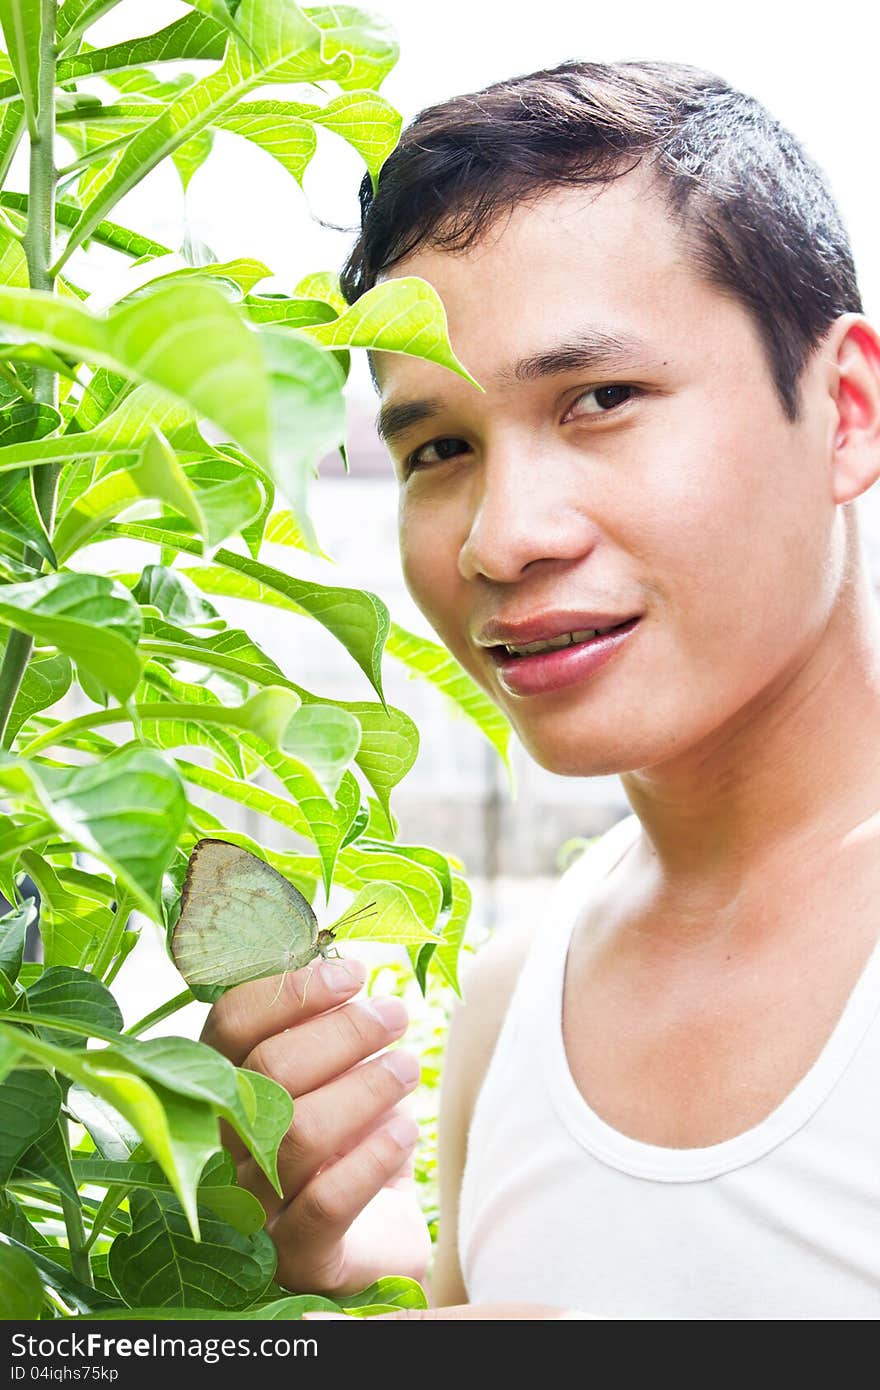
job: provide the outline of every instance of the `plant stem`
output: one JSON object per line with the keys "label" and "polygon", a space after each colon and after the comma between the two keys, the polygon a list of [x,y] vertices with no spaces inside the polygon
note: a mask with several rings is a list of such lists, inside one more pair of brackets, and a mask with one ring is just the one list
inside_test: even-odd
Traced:
{"label": "plant stem", "polygon": [[8,363],[4,362],[0,364],[0,374],[10,385],[19,394],[30,403],[34,402],[35,398],[32,392]]}
{"label": "plant stem", "polygon": [[71,1259],[71,1272],[85,1284],[92,1286],[93,1281],[81,1209],[78,1202],[68,1195],[62,1192],[61,1199]]}
{"label": "plant stem", "polygon": [[195,997],[190,989],[186,989],[158,1007],[129,1028],[125,1030],[123,1036],[130,1037],[135,1037],[147,1029],[194,1001]]}
{"label": "plant stem", "polygon": [[86,1242],[86,1249],[90,1250],[94,1243],[112,1221],[114,1214],[128,1193],[128,1188],[122,1185],[114,1185],[108,1188],[94,1217],[91,1232]]}
{"label": "plant stem", "polygon": [[[39,0],[42,11],[42,30],[40,50],[39,107],[36,130],[30,141],[30,171],[27,227],[24,240],[30,287],[34,291],[53,292],[54,278],[51,270],[53,255],[55,190],[54,145],[56,55],[55,50],[56,0]],[[11,631],[0,672],[0,741],[4,733],[33,648],[33,638],[17,631]],[[59,466],[48,463],[34,469],[33,478],[34,495],[50,540],[53,528]],[[58,375],[46,367],[35,366],[33,377],[33,400],[58,408]],[[24,554],[37,569],[42,563],[40,555],[28,547]]]}
{"label": "plant stem", "polygon": [[94,962],[92,969],[95,977],[102,980],[114,961],[120,940],[124,932],[131,909],[131,905],[124,893],[120,890],[111,923],[104,938],[101,948]]}

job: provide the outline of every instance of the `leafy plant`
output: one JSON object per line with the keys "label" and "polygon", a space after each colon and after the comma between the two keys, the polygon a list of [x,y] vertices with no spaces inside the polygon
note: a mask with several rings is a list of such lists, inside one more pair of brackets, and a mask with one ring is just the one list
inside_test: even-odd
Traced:
{"label": "leafy plant", "polygon": [[[279,1288],[262,1206],[235,1182],[235,1166],[220,1142],[219,1119],[231,1124],[275,1187],[277,1148],[293,1116],[283,1088],[187,1038],[140,1036],[194,997],[186,989],[126,1030],[110,986],[146,919],[171,932],[190,848],[205,833],[241,844],[285,874],[310,901],[336,884],[352,894],[345,931],[404,946],[422,990],[431,976],[457,991],[456,963],[471,900],[459,861],[430,846],[399,843],[390,797],[418,753],[417,727],[382,694],[383,653],[436,684],[506,759],[508,725],[445,650],[393,624],[384,602],[372,592],[296,578],[260,558],[264,540],[323,557],[308,511],[309,485],[325,452],[344,445],[344,388],[352,349],[371,347],[420,355],[472,380],[452,353],[442,304],[424,280],[395,279],[346,307],[331,272],[311,274],[288,294],[259,293],[270,268],[253,259],[219,263],[187,236],[180,255],[112,219],[117,203],[162,160],[173,159],[184,185],[210,154],[213,130],[228,130],[268,151],[299,181],[314,151],[317,125],[352,143],[375,181],[399,133],[400,118],[378,90],[398,51],[383,21],[350,5],[302,8],[286,0],[193,0],[192,12],[158,32],[99,48],[84,37],[115,0],[0,0],[7,51],[0,58],[0,780],[0,888],[11,906],[0,922],[0,1301],[7,1317],[292,1317],[329,1301]],[[247,599],[323,625],[365,673],[376,700],[336,700],[298,685],[247,631],[227,625],[211,598]],[[76,274],[96,243],[141,266],[137,283],[102,314],[88,308]],[[280,852],[227,828],[202,805],[210,794],[281,826],[292,845]],[[417,1284],[390,1277],[342,1304],[361,1314],[423,1299]],[[109,571],[93,545],[123,537],[145,558],[137,574]],[[29,143],[28,192],[5,186],[19,142]],[[27,880],[39,890],[40,963],[26,959],[25,942],[36,913]],[[162,63],[207,59],[207,76],[163,75]],[[383,904],[373,918],[350,913],[371,896]],[[102,95],[80,85],[99,77]]]}

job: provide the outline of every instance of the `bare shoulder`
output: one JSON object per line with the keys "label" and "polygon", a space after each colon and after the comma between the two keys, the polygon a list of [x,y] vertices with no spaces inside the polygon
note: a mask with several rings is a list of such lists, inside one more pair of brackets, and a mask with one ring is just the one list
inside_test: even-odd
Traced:
{"label": "bare shoulder", "polygon": [[445,1052],[438,1124],[438,1168],[440,1213],[437,1248],[431,1279],[432,1301],[439,1307],[468,1301],[458,1258],[458,1205],[472,1112],[521,969],[536,930],[535,922],[530,921],[500,928],[469,963],[462,976],[463,997],[453,1009]]}
{"label": "bare shoulder", "polygon": [[457,1003],[451,1017],[446,1062],[447,1068],[456,1070],[455,1084],[460,1084],[469,1119],[522,967],[539,925],[531,920],[500,928],[469,962],[462,975],[463,999]]}

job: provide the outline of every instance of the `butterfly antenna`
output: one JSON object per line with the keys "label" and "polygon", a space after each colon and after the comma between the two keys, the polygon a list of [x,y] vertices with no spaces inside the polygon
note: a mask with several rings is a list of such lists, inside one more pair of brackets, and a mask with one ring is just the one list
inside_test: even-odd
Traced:
{"label": "butterfly antenna", "polygon": [[345,915],[339,919],[336,925],[337,928],[349,922],[357,920],[358,918],[375,915],[375,899],[374,901],[351,913]]}

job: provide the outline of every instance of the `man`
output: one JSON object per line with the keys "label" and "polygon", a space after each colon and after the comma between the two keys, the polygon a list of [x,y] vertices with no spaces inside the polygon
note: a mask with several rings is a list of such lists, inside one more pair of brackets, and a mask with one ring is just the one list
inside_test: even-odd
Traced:
{"label": "man", "polygon": [[[350,301],[384,277],[421,275],[441,294],[455,351],[486,393],[440,367],[405,355],[373,354],[382,430],[400,483],[400,549],[407,586],[443,642],[506,714],[538,763],[566,777],[618,773],[635,815],[567,874],[548,921],[501,931],[477,959],[450,1031],[440,1118],[441,1236],[430,1288],[440,1316],[555,1317],[564,1309],[609,1318],[868,1318],[880,1314],[880,946],[880,757],[880,633],[853,505],[880,473],[880,336],[864,317],[846,235],[820,171],[763,108],[710,73],[666,63],[566,64],[433,107],[414,121],[383,169],[377,197],[362,186],[363,229],[341,279]],[[234,990],[214,1009],[205,1035],[230,1056],[271,1073],[297,1096],[297,1115],[282,1157],[283,1205],[245,1164],[243,1176],[270,1205],[282,1281],[294,1288],[350,1290],[383,1273],[424,1274],[428,1249],[407,1173],[415,1131],[398,1107],[418,1070],[400,1051],[371,1056],[405,1029],[398,1004],[371,1012],[357,999],[358,967],[334,963],[302,1007],[298,980],[270,1009],[273,981]],[[509,651],[569,634],[567,650]]]}

